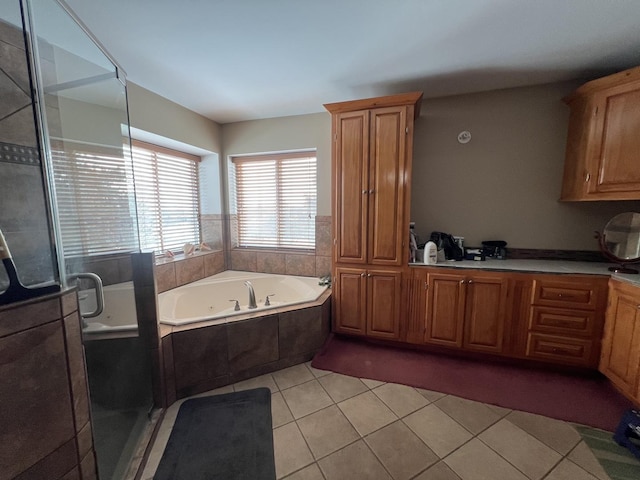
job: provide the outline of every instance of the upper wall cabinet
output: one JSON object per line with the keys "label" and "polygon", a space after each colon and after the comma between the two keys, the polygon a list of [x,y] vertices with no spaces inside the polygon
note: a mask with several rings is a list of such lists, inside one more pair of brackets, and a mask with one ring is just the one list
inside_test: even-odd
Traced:
{"label": "upper wall cabinet", "polygon": [[586,83],[564,100],[570,107],[570,113],[561,201],[614,200],[640,200],[640,66],[616,74]]}
{"label": "upper wall cabinet", "polygon": [[406,244],[408,233],[408,203],[414,119],[419,115],[421,92],[324,105],[332,115],[333,151],[333,179],[334,261],[338,263],[396,266],[404,265],[408,260]]}

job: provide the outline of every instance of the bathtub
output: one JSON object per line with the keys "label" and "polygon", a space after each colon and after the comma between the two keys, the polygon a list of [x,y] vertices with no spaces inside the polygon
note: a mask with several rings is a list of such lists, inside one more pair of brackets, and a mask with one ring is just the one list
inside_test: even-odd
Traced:
{"label": "bathtub", "polygon": [[[314,301],[328,288],[318,284],[318,278],[234,271],[229,270],[219,274],[158,294],[159,322],[173,326],[209,320],[218,320],[220,324],[237,315],[253,313]],[[254,289],[257,308],[249,310],[249,289],[243,282],[250,281]],[[268,294],[271,305],[265,307],[265,299]],[[235,310],[235,300],[239,302],[240,310]]]}
{"label": "bathtub", "polygon": [[[117,336],[137,336],[137,317],[133,281],[104,286],[104,310],[99,316],[83,319],[83,333],[89,336],[117,333]],[[80,307],[80,312],[90,312],[95,311],[96,303],[94,288],[78,291]]]}

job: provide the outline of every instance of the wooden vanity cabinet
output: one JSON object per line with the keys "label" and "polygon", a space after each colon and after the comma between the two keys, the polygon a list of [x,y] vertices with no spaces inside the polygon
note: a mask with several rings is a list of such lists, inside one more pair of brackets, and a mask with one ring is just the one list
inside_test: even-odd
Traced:
{"label": "wooden vanity cabinet", "polygon": [[640,199],[640,109],[640,66],[586,83],[569,96],[564,99],[571,109],[570,114],[561,200],[573,201],[578,200],[623,200]]}
{"label": "wooden vanity cabinet", "polygon": [[608,277],[589,275],[556,275],[534,274],[533,279],[533,289],[527,338],[526,357],[554,363],[596,368],[598,363],[606,302]]}
{"label": "wooden vanity cabinet", "polygon": [[607,312],[599,370],[613,382],[625,395],[633,400],[636,404],[640,406],[640,287],[612,279],[610,282],[609,301]]}
{"label": "wooden vanity cabinet", "polygon": [[402,271],[395,269],[362,269],[346,267],[337,267],[332,289],[336,315],[334,325],[334,331],[338,333],[354,334],[383,339],[396,340],[400,338],[401,304],[401,287]]}
{"label": "wooden vanity cabinet", "polygon": [[420,292],[416,298],[419,306],[411,316],[407,332],[407,342],[420,343],[452,347],[472,351],[495,353],[502,353],[505,345],[505,324],[508,307],[507,303],[509,280],[503,273],[495,272],[420,268],[414,269],[412,287]]}
{"label": "wooden vanity cabinet", "polygon": [[409,232],[409,202],[414,120],[419,116],[422,94],[420,92],[329,104],[324,106],[332,114],[332,178],[333,264],[332,269],[334,281],[333,319],[335,332],[389,339],[399,339],[402,273],[409,258],[408,238]]}

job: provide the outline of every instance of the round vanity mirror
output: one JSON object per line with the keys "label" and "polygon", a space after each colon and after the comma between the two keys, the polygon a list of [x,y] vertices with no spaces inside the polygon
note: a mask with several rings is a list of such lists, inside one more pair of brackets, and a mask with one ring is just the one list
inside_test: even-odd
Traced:
{"label": "round vanity mirror", "polygon": [[596,237],[599,241],[599,245],[603,255],[621,266],[610,267],[609,270],[619,273],[630,273],[637,274],[638,270],[628,267],[628,265],[640,262],[640,213],[630,212],[626,212],[617,215],[610,220],[605,227],[603,233],[596,232]]}

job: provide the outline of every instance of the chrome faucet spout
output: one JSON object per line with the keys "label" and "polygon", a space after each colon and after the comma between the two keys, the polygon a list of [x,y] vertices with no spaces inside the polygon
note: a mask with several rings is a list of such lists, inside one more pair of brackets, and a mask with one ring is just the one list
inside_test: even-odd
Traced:
{"label": "chrome faucet spout", "polygon": [[252,285],[250,281],[245,281],[244,283],[247,287],[249,291],[249,303],[248,307],[249,309],[253,309],[257,308],[256,300],[255,297],[255,293]]}

